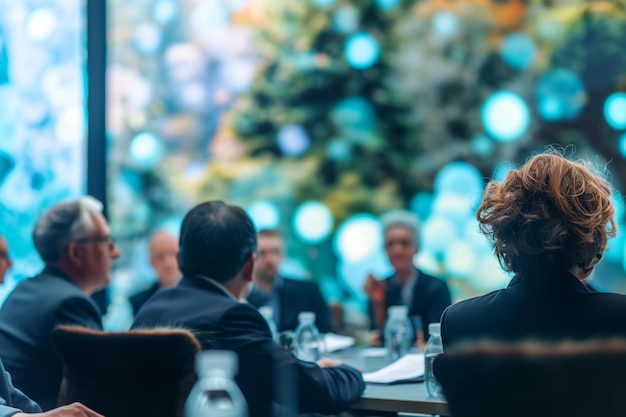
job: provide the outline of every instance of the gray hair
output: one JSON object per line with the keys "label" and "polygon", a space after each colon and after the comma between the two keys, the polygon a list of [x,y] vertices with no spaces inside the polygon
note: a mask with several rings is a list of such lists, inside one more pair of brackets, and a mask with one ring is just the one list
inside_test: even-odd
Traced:
{"label": "gray hair", "polygon": [[415,214],[406,210],[392,210],[383,215],[380,220],[383,230],[383,234],[386,234],[389,229],[396,227],[402,227],[412,232],[414,237],[414,243],[417,249],[420,247],[420,218]]}
{"label": "gray hair", "polygon": [[55,205],[38,219],[33,230],[33,239],[34,245],[44,262],[53,264],[57,263],[63,258],[66,249],[70,242],[86,237],[95,229],[94,216],[102,213],[103,206],[101,202],[90,196],[84,196],[79,198],[66,200]]}

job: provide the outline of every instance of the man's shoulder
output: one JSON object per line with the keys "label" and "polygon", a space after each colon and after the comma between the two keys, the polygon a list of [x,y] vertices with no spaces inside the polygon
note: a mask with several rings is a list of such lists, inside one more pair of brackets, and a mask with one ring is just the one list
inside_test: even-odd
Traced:
{"label": "man's shoulder", "polygon": [[434,276],[430,274],[426,273],[421,270],[418,269],[418,281],[421,280],[427,284],[428,285],[438,288],[447,288],[447,283],[442,279]]}

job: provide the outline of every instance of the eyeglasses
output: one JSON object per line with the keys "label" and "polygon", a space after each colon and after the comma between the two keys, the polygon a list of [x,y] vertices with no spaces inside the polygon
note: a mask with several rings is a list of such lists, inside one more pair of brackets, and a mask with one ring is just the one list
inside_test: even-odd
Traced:
{"label": "eyeglasses", "polygon": [[107,243],[108,248],[109,250],[113,250],[115,246],[115,239],[108,235],[107,236],[93,237],[87,237],[79,239],[76,239],[75,242],[81,244],[92,242],[103,243]]}

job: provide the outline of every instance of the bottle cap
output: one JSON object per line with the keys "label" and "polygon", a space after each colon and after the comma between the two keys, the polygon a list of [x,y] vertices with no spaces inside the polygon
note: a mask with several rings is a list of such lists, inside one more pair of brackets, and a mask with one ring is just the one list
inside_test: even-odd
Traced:
{"label": "bottle cap", "polygon": [[388,315],[391,316],[402,316],[404,317],[408,315],[408,307],[403,305],[399,305],[395,306],[390,306],[388,309]]}
{"label": "bottle cap", "polygon": [[430,323],[429,326],[429,334],[434,335],[440,335],[440,323]]}
{"label": "bottle cap", "polygon": [[207,350],[199,352],[196,356],[195,363],[196,373],[200,376],[204,376],[210,374],[211,372],[218,371],[232,375],[236,374],[238,371],[238,358],[236,353],[232,351],[220,350]]}
{"label": "bottle cap", "polygon": [[261,315],[267,320],[273,320],[273,308],[270,306],[261,306],[258,310]]}
{"label": "bottle cap", "polygon": [[307,312],[302,312],[298,314],[298,321],[301,322],[315,322],[316,316],[314,312],[310,312],[306,311]]}

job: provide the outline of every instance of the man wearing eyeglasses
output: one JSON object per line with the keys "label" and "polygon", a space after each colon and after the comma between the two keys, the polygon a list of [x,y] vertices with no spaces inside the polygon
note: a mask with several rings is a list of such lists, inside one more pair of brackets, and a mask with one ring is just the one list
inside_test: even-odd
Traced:
{"label": "man wearing eyeglasses", "polygon": [[109,226],[102,213],[102,204],[90,196],[59,202],[38,219],[33,231],[34,245],[46,266],[39,275],[21,282],[8,297],[0,310],[0,357],[13,380],[14,385],[39,404],[44,411],[55,407],[62,377],[62,363],[52,343],[50,332],[59,324],[69,324],[101,329],[102,325],[98,308],[89,296],[109,283],[113,259],[119,258],[119,251],[110,236]]}

